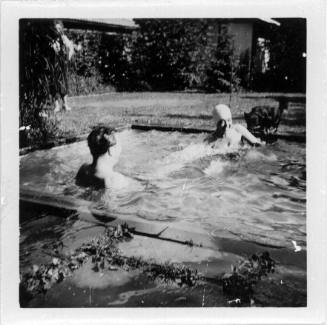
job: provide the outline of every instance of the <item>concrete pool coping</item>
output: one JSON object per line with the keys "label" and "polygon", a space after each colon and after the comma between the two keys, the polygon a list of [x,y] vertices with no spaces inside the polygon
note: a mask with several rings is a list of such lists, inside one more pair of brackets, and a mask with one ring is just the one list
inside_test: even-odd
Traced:
{"label": "concrete pool coping", "polygon": [[[52,149],[52,148],[66,145],[71,144],[77,142],[85,141],[90,133],[86,133],[81,135],[77,136],[56,139],[42,144],[33,146],[25,147],[19,149],[19,156],[24,155],[34,151]],[[115,129],[119,131],[126,129],[130,129],[131,125],[127,124],[123,126]]]}
{"label": "concrete pool coping", "polygon": [[[145,124],[132,124],[130,129],[133,129],[145,131],[156,130],[166,132],[174,132],[174,131],[186,133],[209,133],[214,131],[213,129],[209,128],[193,128],[183,127],[172,125],[164,125],[166,126],[150,124],[149,125]],[[285,133],[287,132],[283,133],[280,133],[276,134],[276,138],[291,141],[300,142],[302,143],[306,141],[306,136],[307,135],[303,134]],[[255,134],[256,136],[259,134]]]}
{"label": "concrete pool coping", "polygon": [[[166,125],[146,124],[142,124],[134,123],[132,124],[128,124],[120,128],[120,130],[129,129],[133,129],[143,131],[148,131],[155,130],[165,132],[171,132],[194,133],[208,133],[213,132],[213,128],[194,128],[186,127],[175,125]],[[89,134],[81,134],[83,135],[66,138],[63,138],[55,140],[39,145],[21,148],[19,150],[19,155],[21,156],[37,150],[45,150],[60,146],[62,146],[86,140],[88,135]],[[297,142],[303,143],[306,142],[306,134],[300,133],[285,133],[277,133],[276,136],[279,139]]]}

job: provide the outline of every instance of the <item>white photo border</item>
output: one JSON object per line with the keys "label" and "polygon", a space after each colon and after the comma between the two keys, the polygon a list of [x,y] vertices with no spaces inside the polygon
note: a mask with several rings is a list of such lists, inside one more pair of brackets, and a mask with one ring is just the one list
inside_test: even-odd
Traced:
{"label": "white photo border", "polygon": [[[1,167],[1,301],[1,324],[122,324],[254,324],[320,324],[326,322],[326,231],[326,151],[327,147],[326,134],[327,90],[326,75],[326,0],[272,0],[268,1],[254,0],[186,1],[170,1],[3,1],[1,5]],[[19,308],[19,219],[18,215],[19,201],[19,162],[18,127],[19,115],[18,88],[19,68],[18,51],[19,47],[18,30],[20,18],[147,18],[145,17],[206,18],[289,18],[294,17],[307,18],[307,127],[306,131],[307,141],[307,272],[308,293],[307,307],[299,308],[131,308],[39,308]]]}

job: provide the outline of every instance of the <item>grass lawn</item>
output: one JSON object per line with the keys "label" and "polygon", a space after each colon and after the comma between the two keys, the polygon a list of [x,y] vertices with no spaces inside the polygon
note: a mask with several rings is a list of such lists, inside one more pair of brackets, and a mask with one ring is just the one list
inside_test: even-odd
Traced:
{"label": "grass lawn", "polygon": [[[58,126],[63,136],[78,136],[89,132],[91,127],[100,123],[116,126],[135,123],[144,124],[175,125],[186,127],[212,129],[214,126],[211,119],[211,112],[213,107],[221,102],[230,106],[235,122],[244,123],[243,118],[243,113],[251,110],[251,108],[257,105],[265,105],[278,106],[278,101],[272,97],[280,94],[243,94],[239,95],[219,94],[185,93],[160,93],[148,92],[146,93],[110,93],[99,95],[76,97],[69,98],[72,111],[58,113],[57,116],[59,122]],[[282,132],[290,132],[301,133],[305,132],[305,105],[303,95],[296,95],[289,94],[290,101],[288,111],[284,113],[284,118],[279,130]]]}

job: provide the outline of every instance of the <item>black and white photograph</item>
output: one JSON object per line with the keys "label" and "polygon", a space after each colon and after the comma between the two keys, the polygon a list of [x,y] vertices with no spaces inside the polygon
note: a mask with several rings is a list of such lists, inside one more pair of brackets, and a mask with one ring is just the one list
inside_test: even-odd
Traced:
{"label": "black and white photograph", "polygon": [[[20,309],[65,308],[102,308],[127,310],[176,307],[218,307],[242,309],[260,307],[308,307],[308,197],[307,183],[308,135],[307,121],[314,108],[307,106],[310,49],[308,45],[308,21],[305,15],[239,16],[211,15],[207,17],[152,15],[130,17],[122,10],[120,16],[100,16],[52,15],[20,16],[18,20],[17,109],[18,201],[17,255],[19,279],[15,288]],[[2,157],[6,150],[6,141],[2,141]]]}

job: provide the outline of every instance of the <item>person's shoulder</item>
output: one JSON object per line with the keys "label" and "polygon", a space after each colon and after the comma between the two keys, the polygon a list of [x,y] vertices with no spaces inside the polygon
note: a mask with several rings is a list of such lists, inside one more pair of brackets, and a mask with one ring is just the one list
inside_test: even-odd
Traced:
{"label": "person's shoulder", "polygon": [[87,164],[83,164],[79,169],[77,175],[87,175],[91,173],[91,165]]}
{"label": "person's shoulder", "polygon": [[87,186],[88,180],[91,174],[90,167],[91,166],[87,164],[83,164],[79,169],[76,176],[75,181],[76,179],[76,185],[83,186]]}
{"label": "person's shoulder", "polygon": [[80,168],[76,176],[75,181],[76,185],[84,187],[91,187],[95,189],[100,189],[105,187],[105,185],[104,180],[99,178],[95,176],[95,172],[94,168],[90,165],[86,164],[83,164]]}

